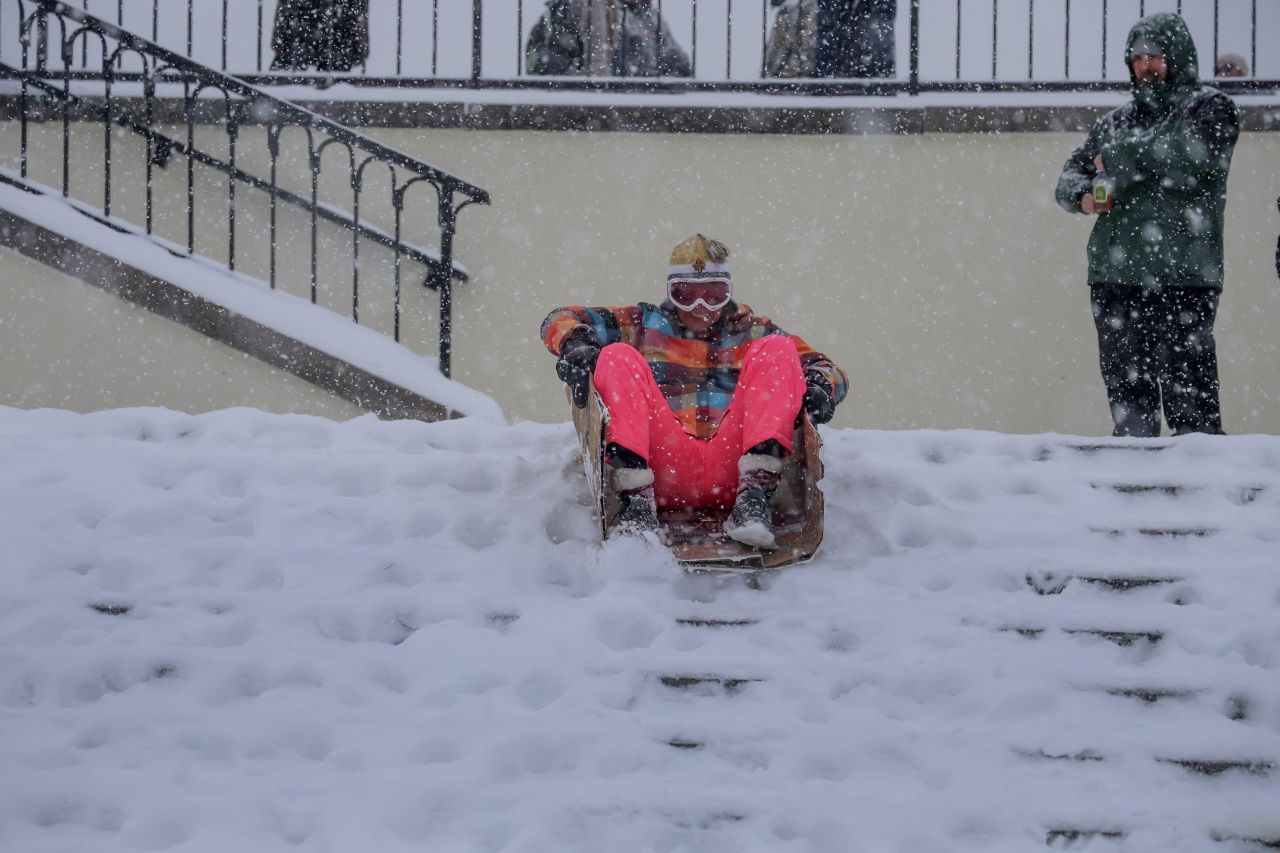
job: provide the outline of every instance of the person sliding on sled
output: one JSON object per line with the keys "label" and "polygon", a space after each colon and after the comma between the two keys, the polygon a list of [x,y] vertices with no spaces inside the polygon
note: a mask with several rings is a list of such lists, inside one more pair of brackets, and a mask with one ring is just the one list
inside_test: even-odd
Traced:
{"label": "person sliding on sled", "polygon": [[734,299],[727,247],[698,233],[677,245],[671,254],[665,302],[621,307],[564,307],[553,310],[541,325],[542,340],[555,356],[558,377],[571,387],[576,407],[587,405],[591,379],[608,412],[605,455],[623,506],[613,524],[618,531],[633,534],[657,529],[659,510],[732,508],[723,528],[731,538],[764,551],[775,547],[770,504],[803,407],[815,425],[828,422],[847,393],[847,376],[829,358]]}

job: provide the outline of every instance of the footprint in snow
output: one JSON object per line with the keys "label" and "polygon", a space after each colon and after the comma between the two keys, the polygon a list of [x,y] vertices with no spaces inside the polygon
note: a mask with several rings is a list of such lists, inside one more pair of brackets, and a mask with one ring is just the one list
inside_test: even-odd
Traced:
{"label": "footprint in snow", "polygon": [[627,651],[649,647],[667,626],[649,612],[638,609],[618,610],[602,612],[596,619],[595,636],[602,644],[615,651]]}
{"label": "footprint in snow", "polygon": [[448,522],[448,516],[442,513],[436,513],[424,511],[412,513],[404,524],[404,534],[405,538],[429,539],[444,529]]}
{"label": "footprint in snow", "polygon": [[456,738],[440,736],[432,736],[412,746],[407,753],[409,761],[422,765],[447,764],[453,763],[461,759],[464,754],[463,749]]}
{"label": "footprint in snow", "polygon": [[529,710],[540,710],[552,704],[566,692],[567,685],[564,679],[554,673],[548,672],[539,672],[523,678],[515,686],[514,691],[519,703]]}
{"label": "footprint in snow", "polygon": [[458,541],[470,548],[479,550],[493,546],[502,540],[506,533],[506,523],[496,517],[477,513],[461,515],[453,526],[453,534]]}

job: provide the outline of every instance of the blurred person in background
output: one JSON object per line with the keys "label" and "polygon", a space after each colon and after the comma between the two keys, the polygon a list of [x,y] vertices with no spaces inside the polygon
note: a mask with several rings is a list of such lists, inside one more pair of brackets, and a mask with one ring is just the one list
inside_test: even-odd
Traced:
{"label": "blurred person in background", "polygon": [[816,28],[815,76],[826,78],[889,78],[895,75],[894,28],[897,10],[897,0],[818,0]]}
{"label": "blurred person in background", "polygon": [[898,0],[770,0],[776,10],[765,60],[765,77],[876,78],[891,78],[896,73],[894,31]]}
{"label": "blurred person in background", "polygon": [[1220,78],[1247,77],[1250,69],[1247,62],[1240,54],[1226,53],[1218,57],[1215,66],[1215,76]]}
{"label": "blurred person in background", "polygon": [[546,8],[533,27],[526,45],[525,70],[531,75],[607,76],[620,77],[690,77],[694,73],[689,58],[679,46],[661,17],[654,0],[548,0]]}
{"label": "blurred person in background", "polygon": [[1228,171],[1238,132],[1238,112],[1230,98],[1199,81],[1196,48],[1184,20],[1174,13],[1160,13],[1139,20],[1128,35],[1124,60],[1130,69],[1132,100],[1100,118],[1065,164],[1056,188],[1056,199],[1066,211],[1098,216],[1088,242],[1088,279],[1104,380],[1116,436],[1159,436],[1161,412],[1173,433],[1222,433],[1217,359],[1213,329],[1224,277],[1223,236]]}
{"label": "blurred person in background", "polygon": [[781,78],[813,77],[816,62],[817,30],[817,12],[818,0],[771,0],[771,5],[777,8],[766,49],[764,73],[766,77]]}
{"label": "blurred person in background", "polygon": [[275,70],[309,70],[347,72],[364,63],[369,53],[368,17],[370,0],[281,0],[276,10],[273,27],[272,45],[274,56],[271,68]]}

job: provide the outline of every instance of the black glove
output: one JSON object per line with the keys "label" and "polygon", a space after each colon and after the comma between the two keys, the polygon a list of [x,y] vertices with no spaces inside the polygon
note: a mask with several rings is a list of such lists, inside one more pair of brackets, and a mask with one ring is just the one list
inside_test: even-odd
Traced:
{"label": "black glove", "polygon": [[601,349],[589,340],[578,338],[568,340],[562,344],[560,356],[556,364],[556,370],[558,377],[572,388],[574,404],[578,408],[584,408],[587,404],[590,382]]}
{"label": "black glove", "polygon": [[816,425],[827,423],[832,419],[835,409],[835,403],[830,389],[830,385],[826,378],[820,374],[815,372],[805,373],[806,389],[803,399],[803,406],[809,415],[811,422]]}

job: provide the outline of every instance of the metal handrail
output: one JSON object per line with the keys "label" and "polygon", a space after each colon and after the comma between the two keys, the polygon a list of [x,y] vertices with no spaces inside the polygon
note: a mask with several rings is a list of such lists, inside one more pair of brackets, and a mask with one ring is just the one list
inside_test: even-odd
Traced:
{"label": "metal handrail", "polygon": [[[451,371],[452,337],[452,281],[467,279],[452,257],[458,212],[471,203],[489,204],[489,194],[483,189],[322,116],[270,94],[241,79],[210,68],[58,0],[16,0],[21,11],[22,68],[0,65],[5,75],[20,80],[21,174],[26,179],[28,166],[28,123],[33,117],[31,89],[61,102],[63,127],[63,195],[70,195],[70,106],[100,117],[104,124],[104,215],[111,216],[111,127],[124,127],[145,139],[147,150],[145,230],[152,234],[152,177],[155,166],[163,167],[176,151],[187,163],[187,253],[195,254],[194,168],[197,163],[217,169],[228,176],[228,268],[235,270],[236,246],[235,186],[239,183],[268,192],[271,200],[270,285],[276,287],[277,201],[300,207],[311,213],[311,301],[317,302],[317,221],[323,219],[343,226],[352,232],[352,320],[359,322],[359,240],[364,237],[395,251],[394,339],[401,338],[401,256],[425,263],[429,272],[426,284],[438,291],[440,302],[440,369],[447,377]],[[436,189],[440,249],[437,255],[402,240],[401,231],[407,193],[420,182]],[[311,180],[310,200],[277,186],[276,171],[281,133],[287,128],[301,128],[306,133]],[[393,236],[360,220],[359,209],[368,166],[385,166],[390,174],[390,200],[396,222]],[[318,193],[323,151],[332,144],[345,148],[353,197],[351,213],[319,202]],[[195,111],[206,91],[220,95],[228,141],[226,161],[197,149],[194,138]],[[100,105],[71,92],[73,54],[78,42],[86,50],[90,33],[101,41],[104,100]],[[187,132],[185,141],[170,138],[153,128],[153,108],[157,83],[181,83]],[[111,88],[119,78],[116,63],[126,53],[142,58],[143,71],[137,75],[145,93],[141,122],[117,107]],[[237,167],[235,150],[240,128],[249,124],[265,125],[271,162],[270,178],[262,178]],[[50,85],[47,46],[51,24],[59,29],[62,87]]]}
{"label": "metal handrail", "polygon": [[[114,123],[150,140],[153,149],[167,151],[166,155],[192,156],[199,164],[215,169],[258,190],[275,193],[278,199],[304,210],[310,210],[312,204],[307,199],[277,186],[273,189],[270,182],[237,168],[197,149],[188,150],[182,141],[140,124],[125,113],[112,111],[111,119]],[[396,239],[381,229],[364,222],[357,222],[344,210],[319,203],[315,212],[319,218],[357,232],[362,236],[388,248],[396,248]],[[63,91],[37,75],[0,62],[0,76],[21,80],[53,98],[63,98]],[[431,268],[442,265],[440,254],[400,239],[400,251],[407,257]],[[71,100],[80,112],[102,118],[108,117],[108,108],[89,99],[72,95]],[[455,261],[453,267],[453,279],[464,282],[469,279],[468,272]],[[435,288],[433,279],[427,286]]]}

